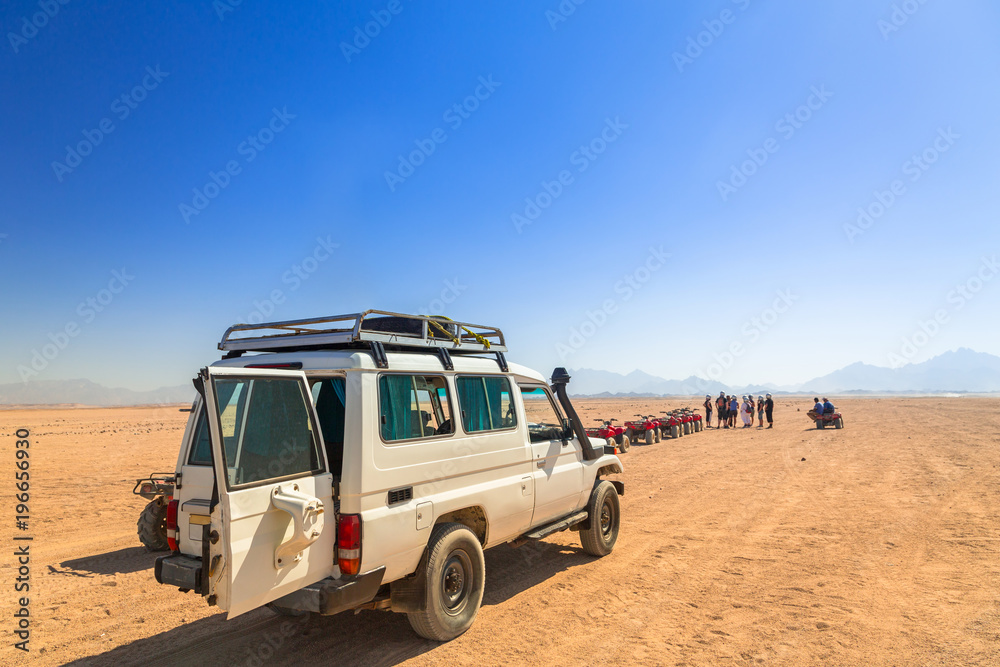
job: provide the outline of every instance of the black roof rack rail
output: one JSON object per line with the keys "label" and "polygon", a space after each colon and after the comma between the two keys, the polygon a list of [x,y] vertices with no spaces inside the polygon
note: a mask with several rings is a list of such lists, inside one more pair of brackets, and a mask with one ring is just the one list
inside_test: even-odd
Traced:
{"label": "black roof rack rail", "polygon": [[506,371],[506,361],[502,356],[507,350],[503,333],[500,328],[457,321],[435,316],[409,315],[377,310],[367,310],[360,313],[305,319],[254,324],[238,324],[228,328],[218,346],[230,358],[246,352],[268,352],[357,348],[370,350],[379,366],[385,361],[385,349],[409,351],[445,350],[451,354],[496,354],[500,367]]}

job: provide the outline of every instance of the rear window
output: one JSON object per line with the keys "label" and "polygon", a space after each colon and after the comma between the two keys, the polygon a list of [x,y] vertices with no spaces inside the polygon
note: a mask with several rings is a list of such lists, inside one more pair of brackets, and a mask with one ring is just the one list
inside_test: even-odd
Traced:
{"label": "rear window", "polygon": [[323,472],[323,466],[309,418],[309,400],[300,381],[292,378],[227,378],[219,377],[214,380],[215,394],[223,439],[229,487],[253,484],[269,480]]}
{"label": "rear window", "polygon": [[464,430],[469,433],[514,428],[517,424],[516,416],[511,396],[511,385],[505,376],[461,376],[456,378],[456,385]]}

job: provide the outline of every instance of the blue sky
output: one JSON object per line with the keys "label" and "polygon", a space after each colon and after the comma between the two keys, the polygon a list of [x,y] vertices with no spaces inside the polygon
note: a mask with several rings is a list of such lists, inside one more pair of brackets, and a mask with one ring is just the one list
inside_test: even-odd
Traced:
{"label": "blue sky", "polygon": [[681,7],[659,2],[424,3],[408,0],[297,6],[272,2],[204,2],[161,5],[73,2],[8,2],[1,9],[0,80],[3,89],[0,212],[0,381],[79,378],[138,389],[183,383],[218,354],[215,346],[226,327],[256,314],[288,319],[377,308],[438,313],[504,328],[513,358],[547,373],[556,365],[647,372],[675,379],[697,374],[735,383],[797,383],[859,360],[879,365],[918,362],[960,345],[1000,355],[1000,283],[991,260],[999,249],[996,155],[1000,152],[1000,9],[986,1],[796,3],[722,0]]}

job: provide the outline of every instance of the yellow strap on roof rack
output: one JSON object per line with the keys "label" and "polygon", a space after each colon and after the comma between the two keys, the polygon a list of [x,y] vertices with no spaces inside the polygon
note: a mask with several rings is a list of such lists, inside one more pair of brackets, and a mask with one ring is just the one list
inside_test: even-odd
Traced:
{"label": "yellow strap on roof rack", "polygon": [[[490,349],[490,341],[483,336],[463,326],[459,327],[475,338],[475,340],[484,346],[487,350]],[[453,342],[458,343],[460,342],[458,338],[454,337],[438,324],[428,319],[429,324],[434,324],[436,328],[444,333],[451,338]],[[449,321],[452,319],[442,315],[435,317]]]}

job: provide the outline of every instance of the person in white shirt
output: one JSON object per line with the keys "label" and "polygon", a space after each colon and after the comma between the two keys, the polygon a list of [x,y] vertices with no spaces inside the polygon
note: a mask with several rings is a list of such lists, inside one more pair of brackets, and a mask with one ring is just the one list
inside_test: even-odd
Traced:
{"label": "person in white shirt", "polygon": [[751,415],[751,407],[747,396],[743,396],[743,401],[740,408],[740,413],[744,424],[744,428],[750,427],[752,418]]}

